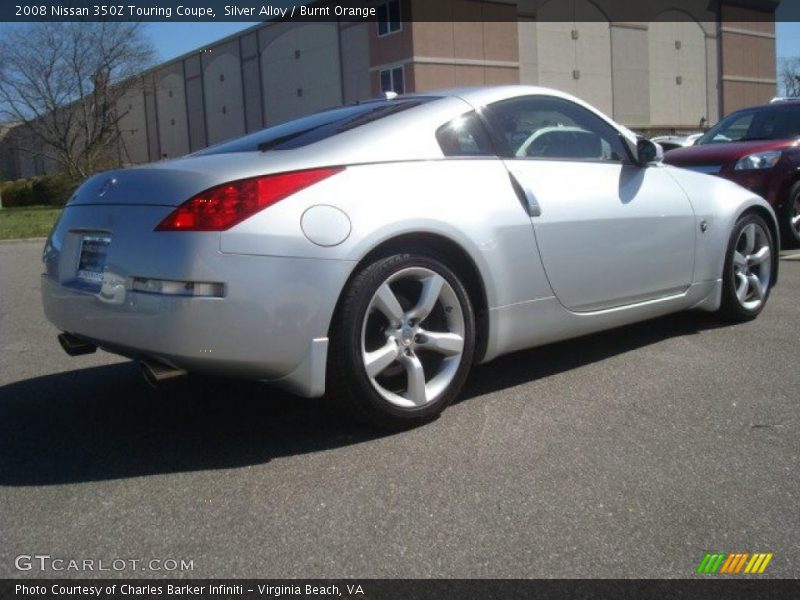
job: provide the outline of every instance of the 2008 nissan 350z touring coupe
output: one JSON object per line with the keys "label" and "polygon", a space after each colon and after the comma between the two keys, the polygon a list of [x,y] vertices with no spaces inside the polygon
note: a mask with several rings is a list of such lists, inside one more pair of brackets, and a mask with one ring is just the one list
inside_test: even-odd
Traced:
{"label": "2008 nissan 350z touring coupe", "polygon": [[661,150],[574,97],[542,88],[509,86],[465,89],[371,101],[315,113],[178,159],[94,175],[77,190],[45,244],[42,294],[46,315],[63,333],[59,341],[71,355],[102,349],[143,361],[145,375],[154,381],[180,374],[202,373],[267,381],[309,398],[327,393],[361,420],[387,428],[404,428],[432,420],[459,394],[471,366],[510,352],[687,309],[718,311],[732,321],[752,319],[764,308],[777,275],[777,222],[767,202],[730,181],[661,164]]}

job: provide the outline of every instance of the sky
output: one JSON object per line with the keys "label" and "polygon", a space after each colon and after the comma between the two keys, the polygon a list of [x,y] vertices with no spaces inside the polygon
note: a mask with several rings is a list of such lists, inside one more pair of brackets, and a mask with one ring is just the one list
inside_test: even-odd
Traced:
{"label": "sky", "polygon": [[776,37],[777,55],[779,58],[786,57],[800,56],[800,22],[776,22]]}
{"label": "sky", "polygon": [[198,22],[192,23],[176,22],[145,23],[145,30],[155,46],[158,62],[163,62],[199,48],[205,45],[257,24],[253,22]]}

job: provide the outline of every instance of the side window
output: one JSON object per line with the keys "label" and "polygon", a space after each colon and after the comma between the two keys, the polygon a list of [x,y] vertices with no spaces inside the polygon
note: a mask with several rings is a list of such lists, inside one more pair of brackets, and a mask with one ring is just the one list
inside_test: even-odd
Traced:
{"label": "side window", "polygon": [[750,129],[753,123],[755,113],[751,112],[736,119],[720,130],[714,136],[711,142],[725,142],[736,141],[748,137]]}
{"label": "side window", "polygon": [[437,140],[445,156],[450,157],[479,156],[496,156],[488,134],[477,115],[474,111],[459,117],[440,127],[436,133]]}
{"label": "side window", "polygon": [[626,150],[615,129],[590,111],[568,100],[546,96],[528,96],[501,101],[488,106],[486,114],[505,142],[504,155],[509,158],[534,158],[564,160],[583,160],[621,162],[627,158]]}

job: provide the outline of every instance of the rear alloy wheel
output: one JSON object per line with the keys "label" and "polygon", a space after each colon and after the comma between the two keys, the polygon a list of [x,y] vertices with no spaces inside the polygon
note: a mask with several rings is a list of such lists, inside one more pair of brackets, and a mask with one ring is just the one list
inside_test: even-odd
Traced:
{"label": "rear alloy wheel", "polygon": [[459,279],[443,262],[428,256],[404,254],[380,259],[365,268],[353,279],[344,298],[335,323],[330,368],[331,391],[360,420],[386,428],[401,429],[424,423],[436,417],[455,397],[462,387],[473,359],[474,349],[474,314],[467,291]]}
{"label": "rear alloy wheel", "polygon": [[763,309],[769,296],[771,283],[773,255],[775,251],[774,241],[768,227],[761,217],[755,214],[748,214],[741,218],[734,228],[729,245],[723,281],[722,313],[736,321],[745,321],[756,317]]}

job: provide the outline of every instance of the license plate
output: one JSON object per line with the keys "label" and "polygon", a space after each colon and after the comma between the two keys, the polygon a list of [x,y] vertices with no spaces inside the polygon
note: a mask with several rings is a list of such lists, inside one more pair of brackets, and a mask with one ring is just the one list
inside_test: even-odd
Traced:
{"label": "license plate", "polygon": [[77,275],[78,278],[85,281],[95,283],[101,283],[103,279],[103,274],[105,266],[108,247],[112,239],[108,236],[85,236],[82,240]]}

